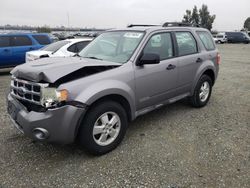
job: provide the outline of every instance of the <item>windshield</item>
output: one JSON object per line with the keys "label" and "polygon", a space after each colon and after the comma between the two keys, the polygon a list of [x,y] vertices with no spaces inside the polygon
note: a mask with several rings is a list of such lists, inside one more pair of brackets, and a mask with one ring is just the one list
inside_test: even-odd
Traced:
{"label": "windshield", "polygon": [[243,34],[246,38],[250,38],[248,34],[247,33],[243,33]]}
{"label": "windshield", "polygon": [[110,32],[104,33],[98,37],[79,53],[79,56],[86,58],[98,59],[101,60],[109,61],[119,63],[124,63],[128,61],[142,39],[144,35],[144,33],[143,32],[131,31],[117,31],[113,32]]}
{"label": "windshield", "polygon": [[67,41],[59,41],[54,43],[53,43],[42,48],[40,50],[48,51],[53,52],[55,52],[65,45],[71,42]]}

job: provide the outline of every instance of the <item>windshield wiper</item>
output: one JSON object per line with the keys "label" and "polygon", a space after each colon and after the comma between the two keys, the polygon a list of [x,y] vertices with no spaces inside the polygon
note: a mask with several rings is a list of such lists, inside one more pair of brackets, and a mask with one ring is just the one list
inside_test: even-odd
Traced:
{"label": "windshield wiper", "polygon": [[81,57],[77,52],[74,56],[73,54],[73,57]]}
{"label": "windshield wiper", "polygon": [[90,57],[85,57],[83,58],[87,58],[99,60],[104,60],[93,56],[88,56]]}

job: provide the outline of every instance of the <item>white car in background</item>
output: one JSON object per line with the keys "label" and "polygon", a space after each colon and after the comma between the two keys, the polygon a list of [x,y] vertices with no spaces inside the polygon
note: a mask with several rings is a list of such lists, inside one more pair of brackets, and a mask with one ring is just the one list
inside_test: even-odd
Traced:
{"label": "white car in background", "polygon": [[214,37],[214,41],[217,43],[222,44],[227,42],[227,35],[224,33],[220,33],[215,36]]}
{"label": "white car in background", "polygon": [[213,36],[213,39],[215,43],[218,43],[218,40],[216,36],[217,35]]}
{"label": "white car in background", "polygon": [[46,57],[68,57],[73,56],[78,53],[85,47],[94,39],[92,38],[79,38],[77,39],[68,39],[60,41],[55,42],[42,48],[38,50],[32,51],[27,52],[25,60],[26,60],[26,63],[34,60]]}

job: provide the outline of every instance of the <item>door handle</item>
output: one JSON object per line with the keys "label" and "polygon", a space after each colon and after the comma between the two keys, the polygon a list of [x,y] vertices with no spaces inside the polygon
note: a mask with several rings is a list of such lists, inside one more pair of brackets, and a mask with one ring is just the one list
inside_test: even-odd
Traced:
{"label": "door handle", "polygon": [[34,50],[34,48],[32,47],[30,47],[29,50]]}
{"label": "door handle", "polygon": [[175,65],[169,64],[167,68],[165,69],[170,70],[175,69],[177,67]]}
{"label": "door handle", "polygon": [[200,58],[197,58],[196,63],[202,63],[204,61]]}
{"label": "door handle", "polygon": [[4,52],[9,52],[11,50],[7,49],[4,49]]}

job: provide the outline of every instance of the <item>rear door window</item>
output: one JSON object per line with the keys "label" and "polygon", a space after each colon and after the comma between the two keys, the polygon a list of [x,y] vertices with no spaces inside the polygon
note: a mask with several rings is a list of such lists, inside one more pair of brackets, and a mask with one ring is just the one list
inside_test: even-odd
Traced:
{"label": "rear door window", "polygon": [[47,45],[51,43],[48,37],[49,36],[43,35],[32,35],[39,44],[43,45]]}
{"label": "rear door window", "polygon": [[15,36],[11,37],[11,46],[28,46],[32,45],[32,42],[30,38],[26,36]]}
{"label": "rear door window", "polygon": [[6,36],[1,36],[0,39],[0,47],[9,47],[10,45],[10,37]]}
{"label": "rear door window", "polygon": [[178,50],[179,56],[183,56],[193,54],[198,52],[197,45],[196,41],[191,33],[187,31],[179,31],[181,32],[176,32],[175,35],[176,37]]}
{"label": "rear door window", "polygon": [[[215,48],[215,46],[213,40],[211,36],[208,32],[204,31],[197,31],[197,33],[203,44],[207,50],[214,50]],[[223,37],[224,36],[220,37],[223,38]]]}

